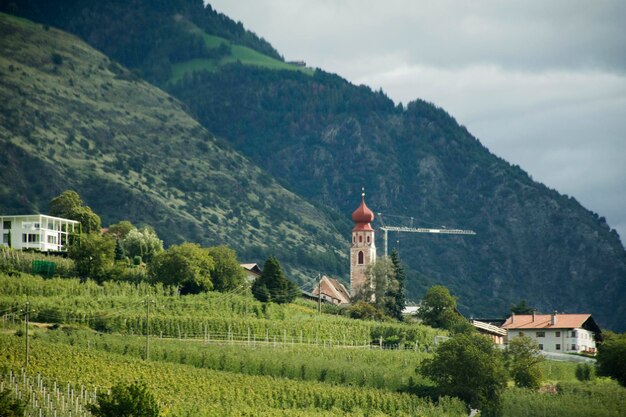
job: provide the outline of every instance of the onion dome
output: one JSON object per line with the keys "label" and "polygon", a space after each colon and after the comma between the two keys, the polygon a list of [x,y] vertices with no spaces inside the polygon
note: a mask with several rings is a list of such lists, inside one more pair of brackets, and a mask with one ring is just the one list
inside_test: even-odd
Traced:
{"label": "onion dome", "polygon": [[362,193],[362,198],[361,202],[359,206],[352,214],[352,219],[356,224],[353,230],[373,230],[370,224],[374,219],[374,213],[369,209],[365,203],[364,198],[365,193]]}

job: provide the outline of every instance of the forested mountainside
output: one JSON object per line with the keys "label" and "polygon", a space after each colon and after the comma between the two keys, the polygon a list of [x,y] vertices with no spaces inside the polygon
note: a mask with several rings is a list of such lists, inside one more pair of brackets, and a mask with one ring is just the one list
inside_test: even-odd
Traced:
{"label": "forested mountainside", "polygon": [[100,1],[96,0],[30,1],[0,0],[0,10],[12,14],[17,14],[38,22],[55,26],[78,35],[104,53],[137,70],[142,77],[153,82],[164,82],[172,76],[172,65],[196,58],[220,58],[225,52],[206,44],[200,31],[189,30],[189,25],[194,25],[208,33],[250,48],[281,62],[282,58],[269,43],[244,28],[240,22],[236,22],[208,6],[204,8],[202,0],[122,0]]}
{"label": "forested mountainside", "polygon": [[348,214],[353,209],[362,185],[367,187],[368,205],[390,225],[409,226],[412,215],[416,226],[468,228],[476,231],[478,235],[460,237],[420,234],[390,234],[390,246],[396,246],[398,239],[401,257],[414,273],[408,284],[410,298],[420,294],[425,286],[441,282],[459,296],[462,311],[475,315],[502,314],[517,300],[526,299],[542,311],[592,312],[604,326],[625,327],[623,298],[626,294],[626,255],[617,233],[609,228],[604,219],[582,207],[574,198],[562,195],[534,181],[522,170],[493,155],[443,110],[419,100],[408,104],[406,108],[397,107],[382,94],[352,85],[334,75],[317,71],[313,77],[296,73],[274,72],[237,65],[223,72],[195,74],[170,90],[189,106],[203,124],[219,136],[229,138],[236,148],[285,181],[290,189]]}
{"label": "forested mountainside", "polygon": [[345,273],[347,238],[333,226],[332,213],[316,208],[282,187],[268,175],[225,143],[220,143],[184,111],[180,102],[144,81],[72,35],[7,15],[0,15],[0,212],[4,214],[36,212],[47,212],[50,199],[65,189],[75,189],[102,218],[105,224],[125,219],[154,226],[166,243],[177,243],[186,240],[208,245],[223,243],[235,248],[243,261],[260,262],[271,253],[285,263],[289,272],[302,279],[323,267],[341,275]]}
{"label": "forested mountainside", "polygon": [[[512,304],[523,298],[542,311],[591,312],[601,325],[618,330],[626,330],[626,254],[618,236],[600,216],[583,208],[577,201],[533,181],[523,170],[493,155],[443,110],[419,99],[401,108],[384,95],[320,70],[297,71],[271,56],[245,59],[237,39],[197,20],[211,8],[203,9],[201,2],[181,1],[164,8],[159,2],[135,0],[136,8],[125,8],[115,1],[75,1],[56,20],[50,11],[43,21],[76,32],[98,49],[107,50],[109,29],[87,24],[81,16],[102,13],[101,20],[111,19],[110,14],[123,9],[128,22],[143,22],[132,26],[133,36],[119,35],[128,39],[127,49],[145,44],[156,50],[164,47],[152,39],[151,30],[161,21],[170,22],[183,39],[186,33],[200,34],[211,54],[204,57],[182,42],[177,49],[190,52],[180,59],[169,56],[165,65],[147,60],[136,63],[126,57],[125,50],[110,51],[111,57],[124,63],[179,98],[205,127],[226,140],[272,174],[294,192],[342,212],[346,218],[354,208],[362,185],[367,187],[368,204],[392,225],[409,225],[405,220],[390,215],[414,217],[417,225],[471,228],[479,234],[472,237],[460,237],[405,234],[391,237],[392,242],[399,240],[400,254],[411,270],[408,286],[409,298],[417,299],[428,285],[436,282],[449,286],[460,299],[461,312],[475,315],[504,314]],[[44,0],[25,0],[17,6],[0,3],[5,10],[36,18],[33,12]],[[169,65],[171,72],[154,76]]]}

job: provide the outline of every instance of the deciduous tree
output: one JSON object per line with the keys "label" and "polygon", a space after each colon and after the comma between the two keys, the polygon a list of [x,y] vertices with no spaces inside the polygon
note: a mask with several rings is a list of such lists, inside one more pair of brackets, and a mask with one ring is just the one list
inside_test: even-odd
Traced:
{"label": "deciduous tree", "polygon": [[132,258],[139,256],[145,262],[150,262],[155,256],[163,251],[163,242],[152,228],[148,227],[144,227],[140,229],[132,228],[122,240],[122,244],[126,256]]}
{"label": "deciduous tree", "polygon": [[359,293],[355,295],[354,300],[359,301],[363,301],[371,303],[378,309],[385,311],[385,315],[390,315],[388,308],[395,302],[395,292],[398,286],[396,280],[394,266],[392,262],[388,257],[378,259],[369,265],[366,271],[366,281]]}
{"label": "deciduous tree", "polygon": [[455,310],[456,308],[456,298],[450,294],[449,290],[445,286],[437,285],[430,288],[422,299],[417,315],[425,324],[436,328],[451,329],[459,319],[459,317]]}
{"label": "deciduous tree", "polygon": [[113,265],[115,256],[115,240],[109,236],[103,236],[98,233],[90,233],[88,234],[83,234],[70,245],[68,251],[68,256],[74,260],[77,274],[82,278],[89,278],[94,279],[100,282],[106,278],[108,272]]}
{"label": "deciduous tree", "polygon": [[101,221],[99,216],[92,211],[90,207],[86,206],[76,191],[66,190],[58,196],[52,199],[50,203],[50,215],[75,220],[81,222],[82,233],[99,232],[101,227]]}
{"label": "deciduous tree", "polygon": [[211,290],[213,286],[211,274],[215,265],[214,261],[205,248],[193,243],[184,243],[180,245],[173,245],[167,250],[156,255],[151,263],[149,267],[151,279],[156,282],[161,282],[168,285],[179,286],[182,294],[197,293]]}
{"label": "deciduous tree", "polygon": [[506,387],[507,378],[504,363],[503,355],[487,337],[474,333],[460,334],[440,344],[431,359],[425,359],[418,369],[423,374],[435,382],[441,394],[458,397],[470,406],[481,410],[481,415],[487,417],[500,415],[501,405],[500,397]]}
{"label": "deciduous tree", "polygon": [[621,385],[626,387],[626,334],[616,334],[608,332],[604,335],[604,341],[598,346],[597,365],[598,374],[602,376],[608,376],[617,380]]}
{"label": "deciduous tree", "polygon": [[525,336],[519,336],[511,339],[509,343],[506,355],[508,370],[516,385],[520,387],[536,389],[540,386],[542,375],[539,365],[543,360],[537,343],[529,337]]}
{"label": "deciduous tree", "polygon": [[245,272],[236,258],[236,252],[232,249],[226,246],[207,247],[208,254],[213,258],[215,265],[212,275],[214,289],[218,291],[225,291],[234,290],[245,284]]}
{"label": "deciduous tree", "polygon": [[119,239],[124,239],[131,230],[136,229],[134,225],[130,221],[126,220],[123,220],[117,223],[111,224],[108,228],[108,233],[115,235]]}

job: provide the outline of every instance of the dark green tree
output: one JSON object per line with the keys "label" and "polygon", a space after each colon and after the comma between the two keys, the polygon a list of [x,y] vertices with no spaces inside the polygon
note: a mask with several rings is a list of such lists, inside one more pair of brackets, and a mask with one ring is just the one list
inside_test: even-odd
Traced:
{"label": "dark green tree", "polygon": [[253,295],[260,301],[265,302],[274,302],[280,304],[292,302],[300,293],[299,287],[285,276],[282,270],[279,262],[274,256],[270,256],[266,261],[261,276],[253,283],[252,288]]}
{"label": "dark green tree", "polygon": [[101,220],[99,216],[92,211],[90,207],[86,206],[76,191],[67,190],[51,200],[50,205],[50,215],[75,220],[81,223],[81,232],[85,233],[100,232],[101,226]]}
{"label": "dark green tree", "polygon": [[450,294],[449,290],[445,286],[437,285],[430,288],[422,299],[417,315],[423,322],[423,323],[432,327],[446,329],[450,330],[462,319],[456,311],[456,298]]}
{"label": "dark green tree", "polygon": [[114,259],[117,261],[124,259],[125,256],[125,252],[123,247],[119,238],[115,238],[115,252]]}
{"label": "dark green tree", "polygon": [[2,391],[0,391],[0,416],[7,417],[23,417],[25,412],[25,403],[17,398],[15,398],[10,389],[5,389]]}
{"label": "dark green tree", "polygon": [[540,364],[544,360],[540,352],[537,342],[526,336],[518,336],[510,340],[506,354],[506,361],[509,372],[514,381],[516,386],[526,388],[536,389],[540,387],[542,375]]}
{"label": "dark green tree", "polygon": [[193,294],[213,290],[212,274],[215,264],[213,259],[209,254],[207,250],[194,243],[184,243],[180,245],[173,245],[167,250],[156,255],[149,266],[150,275],[153,282],[161,282],[168,285],[178,286],[182,294]]}
{"label": "dark green tree", "polygon": [[576,365],[575,375],[578,380],[582,382],[589,381],[595,378],[595,370],[593,366],[587,363],[580,363]]}
{"label": "dark green tree", "polygon": [[392,263],[395,276],[396,285],[393,289],[389,288],[387,295],[387,304],[385,309],[388,315],[398,320],[403,321],[402,311],[404,310],[406,302],[405,289],[406,275],[404,267],[401,262],[398,251],[394,249],[391,254],[390,258]]}
{"label": "dark green tree", "polygon": [[424,360],[417,370],[435,382],[441,395],[458,397],[472,407],[480,409],[482,417],[499,416],[501,412],[501,394],[505,391],[507,380],[503,355],[490,339],[477,333],[460,334],[440,344],[431,359]]}
{"label": "dark green tree", "polygon": [[68,256],[74,260],[77,274],[83,279],[90,278],[102,282],[107,276],[108,271],[112,268],[115,257],[115,241],[112,237],[100,235],[99,233],[92,233],[88,234],[83,234],[70,245],[68,251]]}
{"label": "dark green tree", "polygon": [[598,347],[597,361],[596,363],[598,376],[607,376],[616,379],[622,386],[626,387],[626,334],[618,334],[607,332],[603,334],[604,340]]}
{"label": "dark green tree", "polygon": [[511,313],[516,314],[523,315],[527,315],[532,314],[535,309],[527,304],[526,300],[522,299],[519,303],[511,307]]}
{"label": "dark green tree", "polygon": [[208,254],[213,258],[215,265],[212,274],[214,289],[218,291],[228,291],[237,289],[246,283],[245,276],[245,272],[238,261],[234,250],[226,246],[207,247]]}
{"label": "dark green tree", "polygon": [[80,207],[85,205],[77,192],[70,190],[66,190],[56,197],[51,200],[50,205],[50,210],[49,212],[51,216],[61,217],[65,217],[76,207]]}
{"label": "dark green tree", "polygon": [[160,412],[159,407],[154,397],[148,390],[145,384],[136,382],[128,386],[121,384],[113,386],[110,393],[101,392],[98,394],[96,404],[91,404],[87,406],[88,410],[96,417],[158,417]]}

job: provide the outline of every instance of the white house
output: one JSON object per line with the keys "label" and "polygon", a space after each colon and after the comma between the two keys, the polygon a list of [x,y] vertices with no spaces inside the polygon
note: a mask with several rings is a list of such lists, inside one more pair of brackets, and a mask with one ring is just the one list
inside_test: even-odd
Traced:
{"label": "white house", "polygon": [[546,315],[539,314],[525,315],[511,315],[502,326],[508,333],[508,343],[512,338],[524,335],[530,337],[538,343],[540,349],[546,352],[567,353],[578,353],[583,352],[595,354],[596,350],[596,341],[601,341],[601,330],[589,314],[558,314],[554,313]]}
{"label": "white house", "polygon": [[79,222],[72,220],[40,214],[35,214],[31,215],[14,215],[0,216],[0,244],[6,246],[16,249],[33,249],[45,252],[61,252],[67,250],[68,236],[73,233],[79,232]]}

